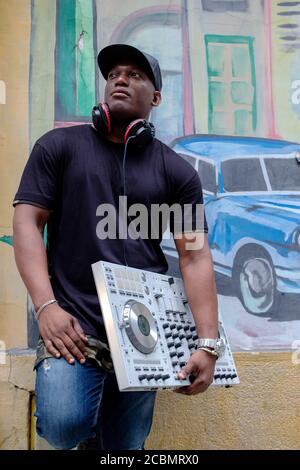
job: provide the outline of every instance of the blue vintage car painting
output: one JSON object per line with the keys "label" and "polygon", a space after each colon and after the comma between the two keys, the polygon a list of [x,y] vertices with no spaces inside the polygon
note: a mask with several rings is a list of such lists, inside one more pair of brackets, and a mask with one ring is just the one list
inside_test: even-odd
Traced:
{"label": "blue vintage car painting", "polygon": [[[209,241],[213,256],[215,272],[226,276],[231,279],[235,293],[249,313],[258,315],[267,314],[271,315],[279,296],[283,294],[300,294],[300,144],[270,139],[205,135],[194,135],[176,139],[172,144],[173,149],[191,164],[198,172],[202,182],[205,206],[205,211],[209,229]],[[176,252],[172,244],[164,239],[163,247],[171,266]]]}

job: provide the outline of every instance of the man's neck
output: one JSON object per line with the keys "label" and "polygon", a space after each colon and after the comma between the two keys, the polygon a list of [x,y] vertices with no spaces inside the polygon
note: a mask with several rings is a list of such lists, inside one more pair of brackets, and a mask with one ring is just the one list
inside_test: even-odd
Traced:
{"label": "man's neck", "polygon": [[125,124],[112,125],[112,128],[110,134],[107,136],[108,140],[109,140],[115,143],[124,143],[124,131],[126,128],[128,124],[123,123]]}

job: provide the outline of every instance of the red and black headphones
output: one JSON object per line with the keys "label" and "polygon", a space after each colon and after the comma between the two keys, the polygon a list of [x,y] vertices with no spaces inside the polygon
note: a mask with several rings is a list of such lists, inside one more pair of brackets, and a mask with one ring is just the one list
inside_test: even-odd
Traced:
{"label": "red and black headphones", "polygon": [[[139,118],[133,121],[129,124],[125,130],[124,135],[124,145],[130,140],[130,144],[136,148],[140,149],[146,146],[152,142],[155,136],[155,129],[154,125],[150,122],[144,119]],[[101,101],[98,106],[94,106],[92,112],[92,121],[95,128],[103,135],[109,135],[111,131],[111,115],[110,110],[107,104]]]}

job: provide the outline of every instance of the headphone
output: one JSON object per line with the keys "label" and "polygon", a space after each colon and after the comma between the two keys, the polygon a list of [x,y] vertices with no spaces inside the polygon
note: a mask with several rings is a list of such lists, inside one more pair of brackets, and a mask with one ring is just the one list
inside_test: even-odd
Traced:
{"label": "headphone", "polygon": [[[155,129],[154,125],[150,122],[144,119],[139,118],[131,122],[126,128],[124,134],[124,144],[128,143],[138,149],[142,149],[143,148],[152,142],[155,136]],[[100,102],[98,106],[94,106],[92,112],[92,121],[95,128],[103,135],[109,135],[111,132],[111,124],[112,120],[110,110],[108,105],[104,102]]]}

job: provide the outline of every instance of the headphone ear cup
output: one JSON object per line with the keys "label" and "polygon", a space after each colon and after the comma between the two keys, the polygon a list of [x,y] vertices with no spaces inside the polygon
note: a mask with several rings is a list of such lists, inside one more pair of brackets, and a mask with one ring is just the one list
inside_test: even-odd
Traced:
{"label": "headphone ear cup", "polygon": [[136,148],[140,149],[146,146],[152,142],[155,136],[155,128],[153,124],[144,119],[137,119],[130,123],[126,129],[124,136],[124,143],[126,143],[130,137],[130,144]]}
{"label": "headphone ear cup", "polygon": [[111,130],[111,117],[109,108],[107,104],[103,102],[100,102],[98,106],[94,106],[92,112],[92,121],[95,128],[101,133],[105,135],[106,135],[110,134]]}

